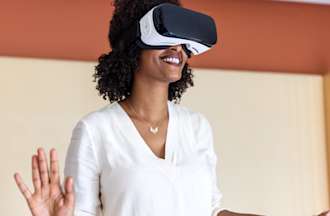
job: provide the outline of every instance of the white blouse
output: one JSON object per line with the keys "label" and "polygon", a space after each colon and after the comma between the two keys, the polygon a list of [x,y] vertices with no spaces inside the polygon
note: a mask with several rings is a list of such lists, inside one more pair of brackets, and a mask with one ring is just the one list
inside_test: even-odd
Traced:
{"label": "white blouse", "polygon": [[93,215],[116,216],[215,216],[221,211],[220,202],[222,195],[217,186],[216,168],[217,158],[213,146],[213,136],[211,126],[202,113],[190,111],[187,107],[168,101],[169,120],[166,138],[165,153],[165,160],[156,156],[139,133],[132,120],[118,102],[107,105],[84,116],[74,127],[70,144],[66,156],[64,172],[65,176],[74,176],[74,188],[76,196],[75,205],[75,216],[89,216]]}

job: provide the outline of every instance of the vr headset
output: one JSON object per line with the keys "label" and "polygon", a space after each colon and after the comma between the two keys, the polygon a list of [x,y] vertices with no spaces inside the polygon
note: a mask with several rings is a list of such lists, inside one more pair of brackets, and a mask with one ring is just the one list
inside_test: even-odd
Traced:
{"label": "vr headset", "polygon": [[217,35],[215,22],[210,16],[174,5],[169,3],[165,3],[155,6],[150,10],[138,21],[129,28],[122,36],[125,41],[129,41],[128,50],[130,52],[138,47],[145,49],[165,49],[171,46],[182,44],[184,49],[188,56],[200,54],[210,49],[217,41]]}

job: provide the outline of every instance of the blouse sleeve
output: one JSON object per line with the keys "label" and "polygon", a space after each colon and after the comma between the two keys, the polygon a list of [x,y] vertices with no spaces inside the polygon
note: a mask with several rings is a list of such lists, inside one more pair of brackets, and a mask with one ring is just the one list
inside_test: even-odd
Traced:
{"label": "blouse sleeve", "polygon": [[[219,212],[220,212],[225,209],[221,206],[221,204],[222,194],[219,189],[217,185],[216,167],[216,164],[214,164],[214,166],[212,168],[212,182],[213,186],[212,199],[212,204],[211,202],[212,210],[212,216],[217,216]],[[214,153],[215,160],[216,162],[216,156]]]}
{"label": "blouse sleeve", "polygon": [[101,203],[99,197],[99,178],[100,174],[98,166],[97,159],[94,149],[93,143],[87,127],[86,123],[81,120],[76,124],[73,130],[70,144],[68,148],[65,161],[64,176],[72,176],[74,181],[75,205],[74,216],[93,216],[100,215],[100,205]]}
{"label": "blouse sleeve", "polygon": [[212,212],[211,216],[217,216],[218,213],[224,209],[221,205],[222,194],[219,189],[217,183],[217,177],[216,170],[218,158],[214,150],[213,135],[213,131],[211,126],[209,122],[206,117],[202,114],[198,112],[199,116],[197,119],[199,119],[198,122],[195,122],[196,125],[199,125],[198,130],[196,133],[198,137],[199,142],[207,145],[207,147],[209,151],[209,158],[211,166],[212,173],[212,191],[211,204]]}

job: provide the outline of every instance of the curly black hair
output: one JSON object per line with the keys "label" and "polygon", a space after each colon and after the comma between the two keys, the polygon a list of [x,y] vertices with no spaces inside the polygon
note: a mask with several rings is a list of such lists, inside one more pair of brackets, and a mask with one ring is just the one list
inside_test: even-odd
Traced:
{"label": "curly black hair", "polygon": [[[119,47],[127,45],[127,42],[120,36],[123,32],[130,28],[131,25],[142,17],[147,12],[156,5],[163,3],[170,3],[181,6],[180,0],[115,0],[113,4],[115,8],[110,24],[108,38],[112,49],[109,53],[103,54],[98,58],[98,64],[95,68],[95,73],[93,74],[94,80],[97,84],[96,88],[99,92],[99,96],[102,96],[105,101],[109,98],[110,103],[122,100],[128,97],[131,93],[133,78],[133,73],[136,71],[140,57],[141,49],[139,48],[131,55]],[[192,70],[186,62],[182,71],[182,75],[180,80],[170,83],[168,91],[168,100],[175,100],[175,103],[179,103],[183,94],[189,86],[194,86]]]}

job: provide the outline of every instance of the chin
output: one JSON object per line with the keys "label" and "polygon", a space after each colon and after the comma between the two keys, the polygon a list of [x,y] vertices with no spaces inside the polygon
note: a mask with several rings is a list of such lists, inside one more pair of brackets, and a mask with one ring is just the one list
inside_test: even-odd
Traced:
{"label": "chin", "polygon": [[167,80],[165,81],[172,83],[170,82],[175,82],[181,79],[182,75],[182,68],[178,68],[174,69],[172,68],[168,68],[170,69],[165,69],[164,71],[164,69],[160,72],[163,74],[164,80]]}
{"label": "chin", "polygon": [[169,83],[175,82],[181,79],[181,73],[177,74],[172,74],[172,76],[169,76],[167,77],[169,82],[171,82]]}

